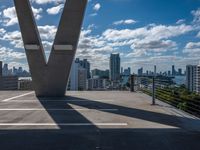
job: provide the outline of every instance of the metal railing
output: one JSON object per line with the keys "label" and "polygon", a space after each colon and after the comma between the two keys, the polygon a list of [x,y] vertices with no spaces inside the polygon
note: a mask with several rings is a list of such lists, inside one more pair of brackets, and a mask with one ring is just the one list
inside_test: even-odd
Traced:
{"label": "metal railing", "polygon": [[137,77],[136,80],[135,84],[137,87],[136,89],[148,95],[152,96],[152,104],[155,104],[155,100],[157,99],[165,102],[169,104],[196,116],[200,117],[200,95],[196,93],[189,92],[186,88],[185,85],[181,85],[177,86],[173,81],[171,77],[162,77],[164,76],[157,77],[151,76],[153,77],[146,77],[142,76],[144,77]]}

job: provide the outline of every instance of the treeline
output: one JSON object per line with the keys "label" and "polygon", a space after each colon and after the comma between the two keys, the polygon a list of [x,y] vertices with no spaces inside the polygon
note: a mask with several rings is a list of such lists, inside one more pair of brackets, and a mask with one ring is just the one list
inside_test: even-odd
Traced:
{"label": "treeline", "polygon": [[[155,95],[157,99],[161,100],[170,104],[180,109],[195,115],[198,116],[200,116],[200,95],[196,94],[197,93],[190,92],[186,89],[185,85],[181,85],[180,87],[170,87],[172,86],[158,87],[157,86],[156,91]],[[151,96],[152,96],[152,92],[149,90],[145,88],[143,88],[142,91],[147,94]]]}

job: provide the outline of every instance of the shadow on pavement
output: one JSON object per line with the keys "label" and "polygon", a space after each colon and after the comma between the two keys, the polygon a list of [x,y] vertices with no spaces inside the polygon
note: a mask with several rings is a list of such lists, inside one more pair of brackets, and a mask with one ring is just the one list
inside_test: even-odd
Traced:
{"label": "shadow on pavement", "polygon": [[11,150],[15,149],[24,150],[90,150],[158,150],[198,150],[200,146],[199,140],[200,138],[200,132],[193,130],[189,130],[182,125],[182,121],[187,122],[192,126],[193,125],[199,124],[199,120],[185,118],[138,109],[125,107],[101,102],[93,101],[84,102],[72,101],[75,100],[88,100],[86,99],[66,96],[57,100],[66,100],[70,99],[71,101],[67,103],[64,101],[48,103],[44,101],[51,98],[39,98],[40,102],[54,121],[57,123],[62,123],[67,120],[65,123],[93,123],[77,111],[68,112],[64,111],[49,111],[48,108],[69,108],[67,109],[73,108],[69,105],[71,104],[91,109],[107,109],[105,108],[119,109],[119,111],[112,112],[108,111],[110,113],[114,113],[120,115],[141,119],[167,125],[178,127],[180,129],[148,129],[116,128],[99,128],[95,125],[91,126],[78,126],[74,127],[66,126],[59,126],[59,129],[54,129],[16,130],[0,130],[0,144],[2,150]]}

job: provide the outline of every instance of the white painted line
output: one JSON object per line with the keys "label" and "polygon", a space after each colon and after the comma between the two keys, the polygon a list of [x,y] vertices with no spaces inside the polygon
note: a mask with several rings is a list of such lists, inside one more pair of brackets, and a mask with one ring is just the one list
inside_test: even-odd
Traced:
{"label": "white painted line", "polygon": [[95,126],[93,125],[98,126],[126,126],[129,124],[125,123],[56,123],[58,124],[54,123],[0,123],[0,126]]}
{"label": "white painted line", "polygon": [[9,98],[3,100],[1,101],[5,102],[18,98],[29,95],[34,93],[35,92],[30,92],[28,93],[27,93],[20,95]]}
{"label": "white painted line", "polygon": [[51,109],[37,108],[2,108],[4,109],[0,109],[0,111],[92,111],[90,110],[94,111],[96,110],[99,111],[118,111],[118,109]]}
{"label": "white painted line", "polygon": [[14,100],[11,102],[104,102],[115,101],[113,100],[22,100],[16,99],[18,100]]}

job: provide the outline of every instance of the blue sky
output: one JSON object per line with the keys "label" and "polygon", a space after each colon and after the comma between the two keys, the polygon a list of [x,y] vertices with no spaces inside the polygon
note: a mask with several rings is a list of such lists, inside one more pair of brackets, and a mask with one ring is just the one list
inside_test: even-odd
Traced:
{"label": "blue sky", "polygon": [[[200,60],[200,0],[89,0],[80,37],[79,45],[76,56],[82,58],[87,58],[91,63],[92,68],[108,69],[109,65],[109,57],[110,53],[120,53],[123,67],[125,68],[130,66],[134,72],[140,67],[144,67],[146,69],[153,70],[153,65],[157,65],[157,68],[162,71],[171,69],[171,65],[175,64],[177,68],[180,67],[184,69],[186,64],[197,64]],[[24,68],[28,68],[17,20],[12,0],[0,0],[0,60],[10,64],[10,67],[15,66],[23,66]],[[37,24],[44,44],[47,57],[56,32],[63,6],[65,0],[30,0],[32,4]]]}

